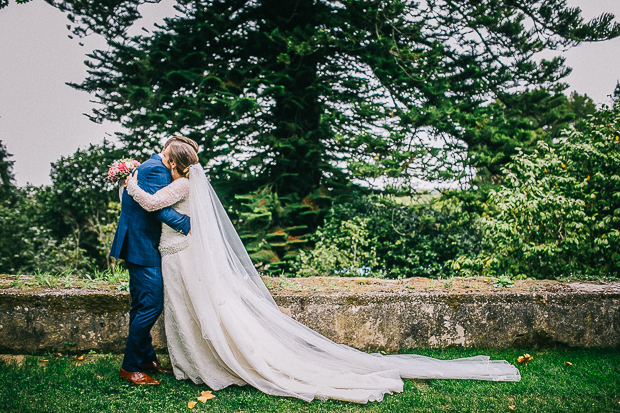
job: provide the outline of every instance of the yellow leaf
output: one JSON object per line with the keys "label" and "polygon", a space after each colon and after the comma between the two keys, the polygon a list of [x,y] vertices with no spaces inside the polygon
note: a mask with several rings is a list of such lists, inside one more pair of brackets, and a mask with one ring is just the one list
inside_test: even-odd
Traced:
{"label": "yellow leaf", "polygon": [[570,362],[566,362],[566,365],[570,366],[574,365]]}
{"label": "yellow leaf", "polygon": [[204,403],[207,400],[213,399],[217,396],[213,395],[211,391],[202,391],[201,393],[201,397],[198,399],[202,401],[201,399],[204,398],[205,401],[202,402]]}
{"label": "yellow leaf", "polygon": [[590,176],[589,174],[586,178],[586,181],[589,181],[590,180]]}
{"label": "yellow leaf", "polygon": [[518,364],[524,364],[532,360],[533,358],[534,357],[526,353],[522,356],[519,356],[517,360]]}
{"label": "yellow leaf", "polygon": [[516,409],[517,408],[513,405],[511,405],[507,407],[512,411],[515,411]]}
{"label": "yellow leaf", "polygon": [[189,401],[188,403],[188,407],[189,409],[193,409],[197,403],[196,401]]}
{"label": "yellow leaf", "polygon": [[84,356],[81,356],[77,358],[77,360],[82,361],[84,360]]}
{"label": "yellow leaf", "polygon": [[206,403],[207,399],[206,397],[202,396],[200,397],[198,397],[197,400],[203,403]]}
{"label": "yellow leaf", "polygon": [[545,168],[544,171],[546,173],[549,171]]}
{"label": "yellow leaf", "polygon": [[563,168],[567,167],[566,166],[563,162],[561,166],[563,167],[561,168]]}
{"label": "yellow leaf", "polygon": [[619,141],[620,139],[619,135],[618,137],[617,135],[615,138],[616,141]]}

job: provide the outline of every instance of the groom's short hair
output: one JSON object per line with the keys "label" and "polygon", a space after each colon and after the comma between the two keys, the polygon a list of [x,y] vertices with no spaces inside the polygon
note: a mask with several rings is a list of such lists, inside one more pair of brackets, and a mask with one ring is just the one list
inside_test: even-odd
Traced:
{"label": "groom's short hair", "polygon": [[182,136],[174,136],[169,139],[165,142],[164,150],[173,142],[178,141],[176,142],[181,142],[185,143],[189,145],[194,149],[197,154],[199,150],[199,147],[197,143],[193,140],[189,138]]}

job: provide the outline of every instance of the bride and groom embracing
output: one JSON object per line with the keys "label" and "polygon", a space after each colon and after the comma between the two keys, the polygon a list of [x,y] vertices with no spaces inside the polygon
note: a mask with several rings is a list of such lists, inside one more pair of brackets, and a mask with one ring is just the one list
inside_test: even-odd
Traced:
{"label": "bride and groom embracing", "polygon": [[384,394],[403,391],[403,378],[438,379],[471,379],[501,381],[520,381],[520,374],[517,368],[503,360],[491,361],[486,355],[452,360],[440,360],[418,355],[392,355],[370,354],[333,342],[282,313],[262,281],[198,160],[198,144],[186,137],[173,137],[167,141],[162,155],[154,155],[140,166],[127,181],[122,196],[121,216],[111,252],[111,256],[124,259],[130,274],[131,303],[129,333],[120,377],[139,385],[155,385],[160,383],[145,373],[165,371],[157,360],[151,341],[150,330],[163,309],[168,349],[173,372],[177,380],[190,379],[195,383],[204,383],[215,391],[233,384],[250,385],[267,394],[294,397],[309,401],[315,399],[335,399],[361,403],[383,400]]}

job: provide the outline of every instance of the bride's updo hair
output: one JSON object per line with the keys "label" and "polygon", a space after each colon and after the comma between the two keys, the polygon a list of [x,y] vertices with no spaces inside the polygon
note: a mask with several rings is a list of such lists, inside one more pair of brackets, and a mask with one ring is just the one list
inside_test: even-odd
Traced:
{"label": "bride's updo hair", "polygon": [[175,140],[171,142],[170,139],[165,146],[170,148],[168,154],[168,159],[175,163],[177,172],[184,177],[189,178],[189,170],[191,165],[198,163],[198,158],[196,149],[198,145],[192,140],[188,138],[184,138],[189,140],[195,144],[195,146],[188,143],[182,140]]}
{"label": "bride's updo hair", "polygon": [[166,141],[164,148],[164,150],[173,142],[182,142],[187,144],[191,146],[197,154],[199,150],[198,144],[193,140],[189,138],[182,136],[173,136]]}

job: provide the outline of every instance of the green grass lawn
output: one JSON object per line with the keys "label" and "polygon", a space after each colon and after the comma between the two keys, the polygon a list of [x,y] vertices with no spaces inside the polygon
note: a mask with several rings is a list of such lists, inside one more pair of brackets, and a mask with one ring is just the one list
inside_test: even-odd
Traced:
{"label": "green grass lawn", "polygon": [[196,400],[201,391],[210,390],[204,385],[196,385],[187,381],[177,381],[170,375],[159,375],[163,385],[154,387],[138,387],[119,381],[118,372],[121,360],[119,356],[86,357],[83,362],[77,361],[77,356],[47,357],[48,362],[42,362],[43,357],[26,357],[20,367],[14,362],[0,361],[0,412],[275,412],[510,412],[509,406],[514,406],[516,412],[620,412],[620,349],[569,349],[560,348],[537,351],[531,349],[483,350],[458,348],[435,350],[417,350],[416,353],[439,358],[452,358],[483,354],[489,355],[494,359],[505,359],[515,363],[518,356],[526,352],[535,357],[528,364],[520,366],[523,381],[515,383],[451,380],[405,380],[405,390],[402,394],[387,395],[383,402],[364,405],[335,401],[314,401],[309,403],[294,399],[268,396],[248,386],[242,387],[233,386],[214,393],[216,398],[196,405],[191,411],[187,406],[189,400]]}

